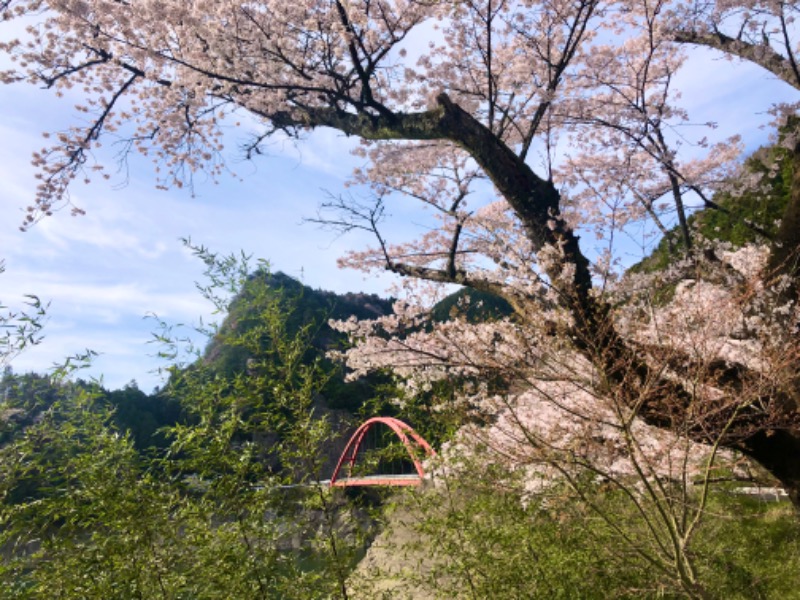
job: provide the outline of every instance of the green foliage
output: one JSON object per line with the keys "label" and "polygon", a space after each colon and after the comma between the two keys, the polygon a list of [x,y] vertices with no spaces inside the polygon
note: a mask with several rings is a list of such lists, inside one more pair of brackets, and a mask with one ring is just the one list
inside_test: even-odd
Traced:
{"label": "green foliage", "polygon": [[794,598],[798,596],[797,575],[800,570],[800,524],[795,511],[787,501],[776,503],[740,496],[721,490],[713,496],[709,508],[710,518],[706,519],[697,542],[700,575],[714,595],[719,598],[748,600],[753,599]]}
{"label": "green foliage", "polygon": [[108,391],[102,390],[101,401],[113,409],[113,421],[120,431],[128,432],[137,450],[143,451],[149,448],[165,449],[169,443],[166,433],[167,429],[184,420],[185,416],[178,401],[162,393],[149,395],[140,390],[134,382],[119,390]]}
{"label": "green foliage", "polygon": [[143,451],[149,448],[163,449],[168,445],[163,428],[175,425],[183,418],[180,403],[162,394],[146,395],[133,383],[119,390],[108,391],[96,383],[79,380],[75,382],[63,381],[56,377],[33,373],[15,374],[8,368],[0,381],[0,445],[9,441],[12,437],[37,420],[43,412],[49,409],[58,401],[64,401],[81,392],[95,395],[98,403],[112,410],[112,419],[119,430],[130,434],[137,449]]}
{"label": "green foliage", "polygon": [[[0,303],[0,368],[6,368],[15,357],[27,347],[39,344],[43,338],[42,330],[46,320],[48,304],[44,303],[36,295],[26,294],[24,303],[25,307],[21,309],[12,310]],[[5,271],[5,262],[0,259],[0,275]]]}
{"label": "green foliage", "polygon": [[[215,343],[195,362],[171,366],[168,386],[150,397],[132,385],[110,392],[93,383],[5,371],[0,384],[0,563],[0,599],[257,598],[351,598],[356,580],[362,597],[381,597],[369,586],[400,563],[401,575],[389,574],[413,590],[405,597],[470,598],[681,598],[688,593],[673,571],[648,558],[659,541],[641,511],[657,512],[660,507],[638,500],[635,485],[626,490],[589,479],[576,487],[556,486],[530,493],[521,474],[478,459],[459,474],[459,464],[448,464],[450,475],[434,487],[400,495],[386,535],[392,541],[377,571],[351,576],[373,531],[375,507],[382,508],[388,493],[355,491],[335,493],[316,482],[330,476],[331,458],[339,455],[349,423],[331,402],[331,389],[349,390],[321,352],[338,341],[323,328],[331,307],[308,302],[308,290],[281,286],[263,270],[251,277],[236,258],[219,258],[200,248],[213,284],[200,288],[228,318],[221,327],[207,327]],[[788,504],[766,505],[721,490],[714,490],[686,550],[705,595],[720,598],[791,598],[800,562],[800,526]],[[400,393],[387,377],[378,389],[366,384],[354,405],[364,416],[399,415],[436,446],[450,439],[470,415],[448,401],[458,382],[443,381],[416,397],[393,403]],[[187,356],[167,328],[160,335],[169,356]],[[405,536],[390,537],[398,513],[410,524]],[[374,464],[398,459],[391,444]],[[403,595],[384,589],[385,598]]]}
{"label": "green foliage", "polygon": [[630,574],[622,572],[596,552],[597,541],[586,527],[565,526],[572,518],[569,506],[560,506],[557,511],[537,503],[523,504],[518,496],[506,490],[488,487],[472,491],[464,498],[461,489],[448,489],[430,500],[448,508],[441,514],[436,512],[422,524],[421,531],[427,540],[437,540],[428,547],[439,559],[439,564],[423,582],[423,586],[438,588],[436,597],[483,598],[540,598],[544,599],[607,598],[617,585],[630,578]]}
{"label": "green foliage", "polygon": [[[410,523],[408,532],[398,528],[388,534],[383,567],[374,575],[397,582],[398,562],[391,557],[404,556],[405,565],[419,564],[419,568],[403,571],[403,583],[384,597],[569,599],[642,598],[684,598],[688,595],[676,578],[643,558],[636,547],[646,548],[654,542],[636,509],[618,489],[593,485],[591,509],[570,491],[555,486],[537,493],[524,492],[512,474],[493,467],[475,473],[475,478],[447,478],[423,494],[413,493],[401,498],[392,523]],[[713,493],[708,513],[692,542],[692,554],[706,598],[796,598],[796,575],[800,562],[800,526],[789,503],[768,504],[719,489]],[[601,513],[613,516],[613,521],[624,528],[632,542],[624,542]]]}
{"label": "green foliage", "polygon": [[[319,360],[307,361],[311,329],[303,326],[290,335],[287,308],[263,287],[251,288],[246,300],[258,309],[251,327],[225,331],[224,343],[248,352],[248,370],[226,376],[202,359],[188,368],[174,367],[165,396],[181,406],[185,417],[160,434],[167,443],[163,454],[139,453],[134,435],[119,425],[141,414],[147,398],[133,386],[108,394],[97,386],[29,380],[58,395],[53,401],[35,396],[47,406],[34,419],[16,428],[0,448],[0,579],[0,598],[271,598],[348,598],[347,575],[364,545],[365,509],[319,484],[325,459],[324,446],[337,438],[331,420],[318,412],[315,401],[330,375]],[[236,294],[237,261],[219,261],[209,256],[208,266],[218,278],[204,292]],[[168,347],[180,350],[178,341],[164,337]],[[153,422],[137,433],[152,430]]]}
{"label": "green foliage", "polygon": [[13,436],[32,423],[45,410],[54,404],[64,393],[49,377],[32,373],[16,376],[8,366],[0,380],[0,445],[8,442]]}
{"label": "green foliage", "polygon": [[230,344],[230,333],[235,331],[237,336],[255,335],[253,330],[260,325],[263,309],[270,304],[287,315],[286,333],[293,336],[303,332],[307,339],[306,355],[302,358],[307,362],[320,361],[331,374],[321,392],[321,402],[326,408],[354,413],[374,394],[374,388],[389,379],[378,374],[353,382],[345,381],[344,367],[330,362],[325,356],[328,351],[340,348],[347,343],[346,336],[333,330],[328,324],[329,320],[376,317],[391,312],[391,301],[373,295],[357,294],[339,295],[312,289],[282,273],[271,274],[264,264],[259,269],[244,279],[241,290],[229,303],[227,309],[228,316],[217,331],[203,356],[219,372],[227,377],[247,371],[252,360],[252,350],[240,344]]}

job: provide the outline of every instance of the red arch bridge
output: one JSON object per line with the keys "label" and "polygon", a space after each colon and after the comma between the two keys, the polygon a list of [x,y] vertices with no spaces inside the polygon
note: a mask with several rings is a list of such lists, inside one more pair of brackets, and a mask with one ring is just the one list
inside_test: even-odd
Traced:
{"label": "red arch bridge", "polygon": [[[436,456],[435,452],[425,440],[407,424],[393,417],[375,417],[369,419],[360,426],[351,437],[340,458],[330,479],[330,487],[369,486],[418,486],[423,482],[425,475],[422,462],[424,458]],[[378,473],[371,472],[385,465],[386,461],[375,460],[377,450],[372,442],[374,438],[385,438],[387,433],[387,427],[389,440],[393,437],[400,441],[404,450],[400,452],[400,457],[387,461],[401,467],[398,472]],[[403,469],[403,465],[412,467]]]}

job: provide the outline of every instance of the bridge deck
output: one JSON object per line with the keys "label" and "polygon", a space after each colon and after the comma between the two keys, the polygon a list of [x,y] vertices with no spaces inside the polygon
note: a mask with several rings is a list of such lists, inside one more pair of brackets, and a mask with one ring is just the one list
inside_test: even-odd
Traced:
{"label": "bridge deck", "polygon": [[365,486],[421,486],[422,480],[418,474],[412,474],[386,475],[381,474],[355,477],[338,478],[330,484],[332,487]]}

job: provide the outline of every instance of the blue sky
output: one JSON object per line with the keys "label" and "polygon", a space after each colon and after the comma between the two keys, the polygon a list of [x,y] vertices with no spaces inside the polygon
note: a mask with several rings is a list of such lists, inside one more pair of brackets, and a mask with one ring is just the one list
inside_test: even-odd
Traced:
{"label": "blue sky", "polygon": [[[197,182],[195,198],[186,190],[157,191],[150,163],[134,161],[127,186],[119,186],[121,177],[73,187],[72,196],[88,215],[74,218],[63,212],[44,220],[25,233],[19,231],[25,205],[31,204],[35,184],[29,155],[43,145],[42,132],[67,127],[75,116],[68,98],[60,102],[49,93],[26,85],[0,86],[0,257],[6,261],[6,273],[0,275],[0,301],[18,307],[24,293],[32,293],[51,303],[43,344],[22,354],[12,365],[16,371],[43,370],[67,356],[88,348],[100,353],[88,375],[102,376],[106,387],[117,388],[134,378],[146,392],[160,383],[153,346],[147,344],[155,325],[142,317],[151,312],[172,322],[194,322],[210,310],[193,286],[201,278],[202,264],[183,247],[178,238],[188,237],[221,253],[244,251],[271,261],[274,270],[281,270],[313,287],[329,290],[383,292],[392,281],[388,276],[366,278],[360,273],[336,269],[336,260],[346,249],[365,245],[370,240],[358,235],[339,238],[301,220],[314,215],[326,192],[343,192],[344,179],[359,161],[347,152],[356,142],[332,131],[319,131],[299,146],[287,141],[274,143],[267,155],[250,164],[239,160],[234,146],[227,155],[239,178]],[[750,149],[766,142],[769,131],[758,127],[769,120],[765,112],[771,102],[795,100],[797,93],[756,68],[716,58],[711,52],[696,51],[677,82],[694,122],[719,121],[715,138],[739,131]],[[110,157],[98,157],[110,165]]]}
{"label": "blue sky", "polygon": [[193,323],[201,316],[207,318],[211,308],[198,294],[193,283],[201,279],[203,264],[184,248],[179,238],[187,237],[221,254],[243,251],[270,260],[275,270],[281,270],[314,287],[339,291],[384,291],[389,281],[336,269],[336,259],[357,236],[343,239],[302,220],[313,216],[326,191],[342,190],[345,178],[356,162],[346,150],[353,142],[331,131],[320,132],[301,147],[286,141],[274,144],[268,154],[255,163],[241,162],[233,149],[230,163],[242,180],[229,178],[218,183],[199,181],[194,197],[186,190],[162,191],[155,189],[152,166],[144,160],[134,162],[127,186],[118,187],[120,177],[73,187],[72,200],[88,214],[73,218],[65,210],[40,222],[25,233],[19,231],[25,208],[32,201],[35,184],[29,155],[43,144],[42,128],[65,126],[69,121],[69,106],[36,89],[20,85],[0,87],[0,138],[5,141],[0,147],[0,257],[5,258],[6,272],[0,276],[0,297],[5,305],[19,306],[24,293],[32,293],[51,303],[44,343],[20,356],[12,366],[16,371],[41,370],[86,347],[100,353],[90,374],[103,374],[106,386],[119,387],[134,378],[147,391],[160,382],[152,371],[159,362],[147,358],[157,349],[147,344],[155,323],[142,317],[151,312],[172,322]]}

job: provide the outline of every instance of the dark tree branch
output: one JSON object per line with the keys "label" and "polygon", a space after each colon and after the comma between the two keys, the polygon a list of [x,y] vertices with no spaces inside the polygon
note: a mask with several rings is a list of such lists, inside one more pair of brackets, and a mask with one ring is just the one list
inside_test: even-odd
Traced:
{"label": "dark tree branch", "polygon": [[800,71],[794,56],[792,44],[789,35],[789,25],[784,13],[784,3],[780,3],[780,9],[781,7],[780,16],[781,30],[784,44],[791,67],[793,73],[796,81],[800,83]]}
{"label": "dark tree branch", "polygon": [[796,89],[800,90],[800,77],[793,67],[792,62],[769,46],[762,44],[754,44],[741,39],[732,38],[718,31],[706,33],[688,30],[679,30],[674,33],[675,42],[705,46],[759,65]]}

